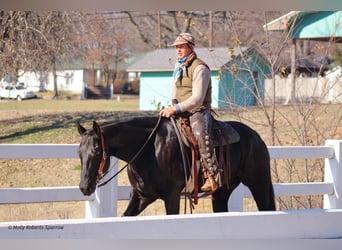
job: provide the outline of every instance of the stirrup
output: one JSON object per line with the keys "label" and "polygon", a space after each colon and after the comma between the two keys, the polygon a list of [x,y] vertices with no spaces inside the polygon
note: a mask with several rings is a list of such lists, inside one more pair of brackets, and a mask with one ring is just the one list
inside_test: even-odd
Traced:
{"label": "stirrup", "polygon": [[210,175],[208,175],[204,184],[202,185],[201,190],[206,193],[211,194],[215,192],[218,187],[217,186],[216,182],[212,176]]}

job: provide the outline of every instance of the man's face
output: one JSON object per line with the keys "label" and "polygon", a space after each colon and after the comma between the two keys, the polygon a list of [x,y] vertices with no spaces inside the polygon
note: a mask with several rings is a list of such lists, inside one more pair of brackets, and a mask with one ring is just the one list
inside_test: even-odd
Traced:
{"label": "man's face", "polygon": [[182,44],[180,45],[176,45],[176,50],[178,58],[180,58],[180,59],[188,55],[188,54],[192,52],[192,49],[186,44]]}

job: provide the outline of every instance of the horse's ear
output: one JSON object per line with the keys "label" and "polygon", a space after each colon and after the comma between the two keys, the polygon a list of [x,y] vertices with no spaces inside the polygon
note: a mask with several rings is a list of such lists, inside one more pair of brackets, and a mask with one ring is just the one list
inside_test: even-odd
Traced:
{"label": "horse's ear", "polygon": [[84,134],[84,133],[86,130],[77,120],[77,128],[80,135]]}
{"label": "horse's ear", "polygon": [[93,121],[93,128],[97,135],[100,135],[101,134],[101,130],[100,127],[96,121]]}

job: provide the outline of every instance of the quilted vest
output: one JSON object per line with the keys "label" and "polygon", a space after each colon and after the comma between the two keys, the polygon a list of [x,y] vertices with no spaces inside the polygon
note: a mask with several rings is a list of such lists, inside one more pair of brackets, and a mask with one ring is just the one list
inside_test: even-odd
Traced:
{"label": "quilted vest", "polygon": [[[189,98],[192,94],[192,82],[194,69],[199,65],[205,65],[209,69],[208,65],[201,60],[197,58],[196,57],[186,69],[187,72],[183,72],[182,77],[182,79],[176,84],[177,90],[176,94],[176,98],[178,102],[182,102]],[[194,110],[205,109],[211,109],[211,79],[209,78],[210,80],[206,94],[203,103],[198,107],[194,108]]]}

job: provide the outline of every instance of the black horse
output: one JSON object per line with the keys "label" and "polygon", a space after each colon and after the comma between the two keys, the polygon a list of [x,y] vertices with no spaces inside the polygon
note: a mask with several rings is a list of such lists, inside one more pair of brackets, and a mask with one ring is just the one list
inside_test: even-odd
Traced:
{"label": "black horse", "polygon": [[[94,121],[93,128],[87,130],[78,123],[78,130],[82,137],[78,152],[81,162],[81,178],[79,186],[84,195],[91,195],[95,190],[98,182],[102,177],[102,173],[107,171],[109,167],[109,155],[114,156],[128,163],[127,169],[129,180],[133,188],[129,204],[123,215],[128,216],[136,216],[157,199],[163,199],[167,214],[179,214],[181,192],[186,184],[185,175],[188,179],[190,175],[190,167],[186,168],[182,158],[181,149],[174,127],[169,119],[152,116],[146,116],[126,119],[122,118],[116,121],[104,123],[100,125]],[[242,182],[250,189],[259,210],[275,210],[274,194],[270,171],[270,160],[268,150],[262,139],[254,130],[240,122],[230,121],[229,124],[240,134],[240,142],[229,145],[229,149],[225,145],[225,150],[230,150],[230,165],[228,185],[224,185],[213,193],[212,205],[214,212],[228,212],[228,199],[234,189]],[[190,149],[186,148],[186,153],[191,154]]]}

